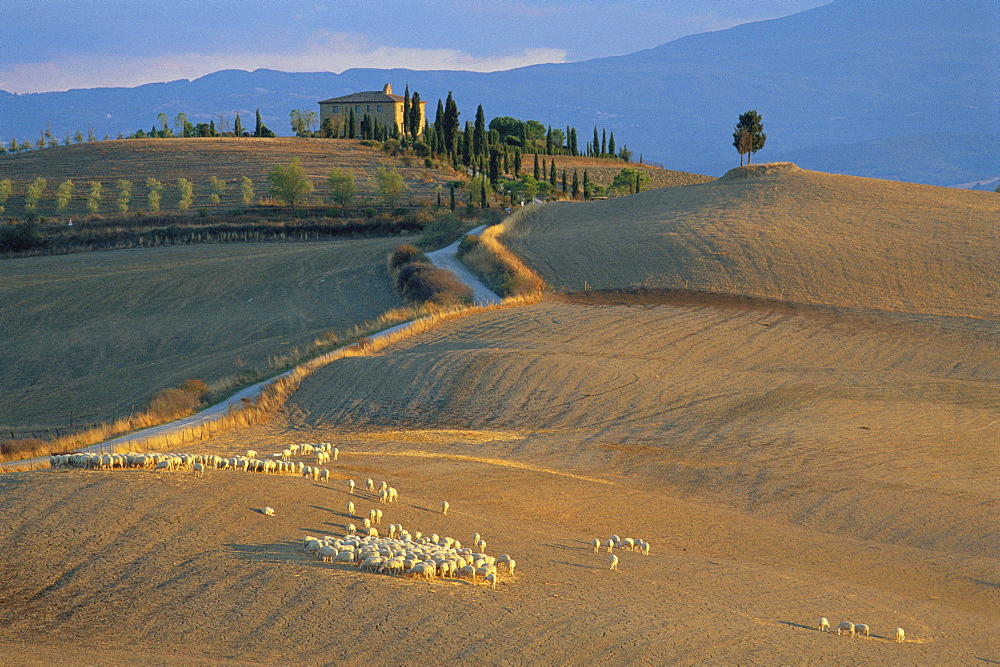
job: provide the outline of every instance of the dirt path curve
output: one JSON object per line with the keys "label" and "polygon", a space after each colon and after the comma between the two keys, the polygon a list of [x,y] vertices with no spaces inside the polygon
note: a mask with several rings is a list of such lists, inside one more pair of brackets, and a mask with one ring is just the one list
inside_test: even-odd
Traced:
{"label": "dirt path curve", "polygon": [[[500,303],[501,298],[480,281],[457,257],[457,251],[461,238],[453,243],[443,248],[426,254],[431,263],[438,267],[451,271],[457,276],[459,280],[468,286],[473,290],[473,299],[476,305],[486,305]],[[483,225],[467,232],[467,235],[478,235],[487,227]]]}
{"label": "dirt path curve", "polygon": [[[140,441],[155,437],[167,435],[178,430],[211,422],[220,418],[229,413],[232,408],[239,405],[245,400],[253,400],[268,386],[291,371],[286,372],[243,389],[219,403],[188,417],[149,428],[92,445],[78,450],[83,453],[111,452],[115,446],[132,441]],[[452,271],[461,281],[472,289],[475,305],[499,304],[502,299],[482,283],[461,263],[457,256],[458,240],[447,247],[428,253],[428,257],[435,266]],[[41,465],[48,461],[48,456],[38,458],[0,463],[0,472],[13,468]],[[412,322],[405,322],[369,336],[373,341],[411,326]],[[486,225],[469,230],[468,234],[479,234]]]}

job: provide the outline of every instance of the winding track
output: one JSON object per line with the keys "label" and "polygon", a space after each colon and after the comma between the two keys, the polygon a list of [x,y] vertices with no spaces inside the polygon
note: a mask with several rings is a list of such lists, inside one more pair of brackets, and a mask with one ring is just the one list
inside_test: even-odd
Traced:
{"label": "winding track", "polygon": [[[291,372],[291,370],[243,389],[219,403],[187,417],[118,437],[80,449],[81,453],[95,453],[113,451],[114,446],[130,442],[136,442],[155,437],[164,436],[185,428],[209,423],[217,420],[229,413],[234,406],[238,406],[245,400],[251,400],[257,397],[267,386]],[[459,280],[472,289],[475,305],[486,305],[500,303],[501,298],[475,277],[457,258],[458,240],[447,247],[426,254],[428,258],[436,266],[453,272]],[[45,457],[0,463],[0,471],[16,467],[40,465],[49,459]],[[405,322],[371,335],[369,339],[376,340],[412,326],[414,322]],[[470,234],[479,234],[486,226],[481,226],[467,232]]]}

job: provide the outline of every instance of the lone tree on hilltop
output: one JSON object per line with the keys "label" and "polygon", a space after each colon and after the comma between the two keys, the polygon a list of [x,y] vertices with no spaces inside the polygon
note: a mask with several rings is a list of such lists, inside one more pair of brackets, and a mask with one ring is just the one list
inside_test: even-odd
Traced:
{"label": "lone tree on hilltop", "polygon": [[755,110],[749,110],[739,116],[738,122],[734,129],[733,136],[733,145],[740,154],[741,166],[743,165],[743,155],[747,153],[747,165],[751,163],[752,154],[763,148],[766,140],[766,135],[763,131],[761,115]]}
{"label": "lone tree on hilltop", "polygon": [[313,186],[301,165],[298,157],[294,157],[287,166],[277,166],[267,174],[267,180],[270,185],[271,193],[274,198],[290,206],[294,214],[296,210],[296,204],[300,202],[313,192]]}

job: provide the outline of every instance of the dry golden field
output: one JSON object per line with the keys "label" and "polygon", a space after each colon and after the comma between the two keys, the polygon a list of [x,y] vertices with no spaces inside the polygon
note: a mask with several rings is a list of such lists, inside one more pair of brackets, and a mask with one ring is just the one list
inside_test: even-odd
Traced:
{"label": "dry golden field", "polygon": [[713,183],[647,191],[635,196],[597,202],[549,205],[501,238],[555,288],[571,290],[642,287],[681,288],[859,308],[999,319],[1000,311],[1000,198],[997,194],[811,172],[789,165],[773,167],[755,165],[748,179],[740,169]]}
{"label": "dry golden field", "polygon": [[23,258],[0,263],[0,360],[0,388],[0,434],[64,428],[122,416],[142,407],[153,393],[193,377],[212,382],[249,368],[266,369],[270,357],[285,354],[332,329],[342,330],[402,305],[384,269],[385,254],[409,237],[325,242],[186,246]]}
{"label": "dry golden field", "polygon": [[[573,171],[576,170],[582,187],[583,170],[588,171],[588,177],[596,183],[605,187],[609,186],[620,171],[626,167],[643,171],[651,177],[649,188],[661,188],[710,182],[715,181],[715,177],[667,169],[657,166],[634,162],[628,163],[616,159],[587,157],[585,156],[539,155],[540,167],[543,159],[548,166],[554,160],[557,167],[557,176],[560,189],[563,170],[567,172],[567,183],[571,185]],[[523,154],[521,170],[523,174],[533,174],[534,154]],[[550,172],[546,171],[546,180]]]}
{"label": "dry golden field", "polygon": [[421,160],[413,158],[408,167],[401,159],[387,157],[381,150],[345,140],[284,138],[200,138],[196,139],[150,139],[118,140],[71,145],[0,156],[0,177],[12,179],[15,192],[6,205],[8,215],[22,215],[25,188],[37,177],[46,178],[47,184],[38,213],[48,216],[56,214],[56,189],[64,180],[73,179],[76,193],[65,216],[86,216],[89,181],[102,181],[104,195],[100,213],[116,213],[116,180],[125,179],[133,182],[131,210],[147,210],[146,179],[152,177],[163,182],[162,211],[177,212],[180,195],[176,185],[177,178],[187,178],[194,185],[194,201],[190,210],[217,208],[210,201],[210,177],[228,182],[218,208],[243,207],[239,180],[245,176],[252,180],[257,200],[270,197],[266,174],[276,166],[288,164],[293,157],[298,157],[315,188],[311,203],[329,206],[327,177],[331,168],[350,170],[360,193],[354,205],[368,205],[376,200],[375,187],[371,184],[379,165],[399,169],[411,191],[406,203],[436,202],[434,187],[458,176],[449,170],[427,169]]}
{"label": "dry golden field", "polygon": [[[469,315],[364,357],[345,358],[311,374],[271,423],[203,441],[186,450],[231,455],[252,447],[267,456],[290,443],[330,441],[342,450],[328,485],[301,478],[218,471],[209,474],[48,470],[0,475],[0,655],[5,663],[271,663],[708,664],[990,664],[1000,661],[1000,482],[1000,319],[995,314],[995,271],[976,282],[965,262],[992,268],[983,196],[786,170],[756,179],[679,188],[667,207],[654,191],[605,203],[545,206],[542,219],[512,233],[518,250],[561,291],[531,305]],[[365,491],[353,497],[359,509],[384,508],[385,522],[469,541],[476,530],[487,540],[489,553],[510,553],[519,565],[494,591],[465,582],[423,582],[323,564],[300,550],[302,535],[340,534],[348,523],[346,478],[385,480],[400,490],[400,503],[382,506]],[[673,270],[691,289],[568,291],[612,268],[625,288]],[[593,554],[590,540],[615,535],[648,539],[651,555],[622,551],[618,571],[609,571],[607,553]],[[817,632],[818,617],[869,624],[869,640]],[[881,265],[866,267],[843,236],[852,229]],[[709,282],[721,248],[737,249],[731,271]],[[581,247],[558,214],[576,210],[577,235],[609,241]],[[846,228],[844,210],[867,211],[872,222]],[[874,204],[865,209],[859,188],[906,219],[902,223]],[[766,241],[733,221],[751,211]],[[671,210],[669,244],[654,231]],[[725,276],[728,295],[703,291]],[[630,228],[647,249],[623,242]],[[905,643],[891,641],[895,627],[906,629]],[[887,283],[894,267],[906,287]]]}

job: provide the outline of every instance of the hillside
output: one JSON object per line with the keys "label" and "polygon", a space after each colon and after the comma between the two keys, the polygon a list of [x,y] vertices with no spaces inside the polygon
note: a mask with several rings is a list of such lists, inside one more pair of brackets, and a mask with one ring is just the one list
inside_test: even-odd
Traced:
{"label": "hillside", "polygon": [[[293,477],[210,471],[203,480],[188,473],[45,471],[1,476],[0,508],[9,519],[0,526],[0,648],[4,654],[73,662],[405,662],[417,652],[430,661],[520,662],[529,654],[555,661],[943,664],[995,658],[1000,615],[993,591],[997,562],[995,443],[998,332],[982,325],[707,303],[619,303],[566,299],[466,318],[372,356],[336,362],[308,380],[284,416],[263,427],[218,437],[188,449],[231,455],[250,447],[268,454],[292,442],[331,441],[343,450],[329,485]],[[301,535],[341,534],[350,520],[343,506],[385,509],[386,522],[466,540],[479,531],[496,551],[516,557],[519,571],[493,591],[461,581],[420,582],[323,564],[301,552]],[[618,551],[620,572],[608,572],[608,554],[593,554],[589,542],[615,534],[650,540],[650,556]],[[370,477],[399,487],[401,503],[381,506],[365,491],[348,496],[344,480]],[[874,635],[867,641],[815,632],[818,616],[869,623]],[[906,628],[907,643],[890,641],[896,626]],[[452,504],[447,518],[435,510],[444,498]],[[266,503],[277,510],[271,519],[256,511]]]}
{"label": "hillside", "polygon": [[[102,213],[118,213],[115,205],[116,181],[122,178],[133,182],[132,210],[147,209],[146,178],[156,178],[164,184],[162,210],[176,212],[179,196],[175,180],[183,177],[193,182],[195,198],[190,211],[243,207],[239,181],[243,176],[251,179],[257,200],[270,197],[266,174],[276,166],[288,164],[292,158],[298,157],[315,189],[310,203],[330,206],[327,178],[331,168],[351,170],[358,189],[356,206],[373,205],[377,198],[373,180],[377,169],[382,165],[399,170],[411,192],[406,203],[417,205],[436,202],[435,187],[457,177],[451,170],[427,169],[422,160],[390,158],[377,148],[360,145],[357,141],[285,138],[270,139],[201,138],[197,139],[142,139],[103,141],[50,148],[0,156],[0,171],[15,184],[15,193],[7,205],[8,214],[21,214],[26,186],[37,177],[45,178],[49,182],[38,213],[50,216],[56,213],[55,192],[60,183],[67,179],[75,181],[75,197],[66,215],[86,216],[87,188],[90,181],[101,181],[104,187]],[[210,203],[211,189],[209,183],[211,176],[226,181],[227,186],[218,207]]]}
{"label": "hillside", "polygon": [[557,290],[661,288],[717,292],[853,308],[1000,319],[1000,227],[1000,197],[991,194],[811,172],[788,164],[735,169],[714,183],[649,191],[628,197],[591,203],[548,205],[501,237]]}
{"label": "hillside", "polygon": [[0,433],[27,436],[27,432],[60,429],[128,415],[157,391],[194,377],[211,383],[253,368],[266,371],[270,358],[307,345],[330,329],[342,330],[402,305],[384,269],[384,255],[405,239],[395,238],[305,243],[204,245],[25,258],[0,262],[0,358],[7,360],[0,367]]}
{"label": "hillside", "polygon": [[[481,74],[473,72],[353,69],[342,72],[288,73],[263,69],[252,72],[225,70],[196,79],[140,86],[19,95],[0,92],[0,137],[34,141],[49,122],[56,138],[92,127],[99,136],[149,127],[158,110],[171,117],[183,111],[196,123],[241,111],[246,119],[259,107],[266,123],[280,133],[288,133],[288,111],[335,96],[406,82],[426,100],[444,99],[451,90],[467,120],[481,103],[489,117],[506,116],[576,127],[584,134],[595,124],[614,132],[617,140],[672,168],[717,175],[739,160],[731,146],[731,132],[738,113],[752,107],[762,113],[768,138],[763,158],[774,161],[799,159],[803,167],[870,177],[897,174],[902,178],[944,186],[998,176],[992,141],[968,148],[971,137],[996,134],[997,100],[994,94],[1000,48],[1000,7],[978,0],[887,2],[836,0],[826,5],[781,18],[685,37],[651,49],[615,57]],[[902,137],[922,137],[872,165],[864,154],[838,148],[832,157],[820,149]],[[940,165],[924,165],[926,140],[943,131],[952,134],[935,140],[935,150],[946,159]],[[955,173],[985,162],[992,170],[954,181]]]}

